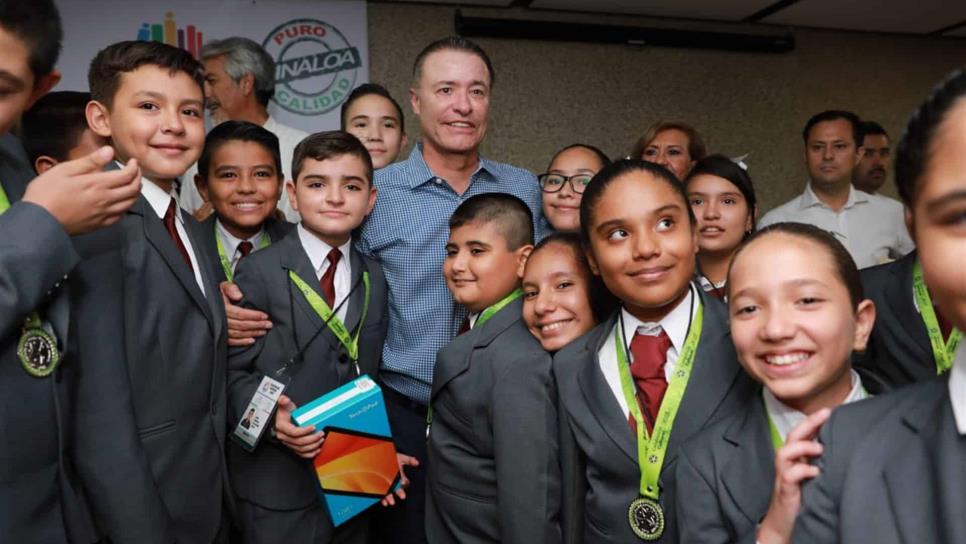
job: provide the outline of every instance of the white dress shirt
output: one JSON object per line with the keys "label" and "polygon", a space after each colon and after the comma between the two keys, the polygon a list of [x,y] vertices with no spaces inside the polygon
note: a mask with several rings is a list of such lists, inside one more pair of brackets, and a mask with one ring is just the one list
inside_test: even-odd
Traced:
{"label": "white dress shirt", "polygon": [[833,234],[846,247],[860,269],[891,261],[906,255],[915,248],[904,223],[904,207],[898,201],[879,195],[872,195],[856,189],[850,185],[849,196],[843,208],[836,213],[817,197],[809,183],[801,195],[765,214],[757,225],[759,229],[778,222],[800,222],[814,225]]}
{"label": "white dress shirt", "polygon": [[[767,388],[763,388],[762,393],[767,413],[784,442],[787,438],[788,434],[799,424],[807,418],[805,414],[790,407],[778,400]],[[869,396],[863,387],[859,376],[855,371],[850,369],[851,383],[851,390],[842,404],[847,404],[865,399]]]}
{"label": "white dress shirt", "polygon": [[[297,227],[299,237],[303,248],[306,252],[316,273],[316,280],[320,281],[322,276],[330,265],[327,256],[332,247],[307,230],[299,223]],[[350,257],[351,245],[351,238],[338,248],[342,253],[342,257],[338,262],[334,277],[334,291],[335,295],[333,307],[338,307],[347,296],[351,288],[351,261]],[[344,324],[348,308],[347,302],[335,313]]]}
{"label": "white dress shirt", "polygon": [[[658,323],[644,323],[622,308],[619,319],[623,321],[628,362],[631,362],[630,344],[639,326],[644,334],[659,334],[658,327],[666,332],[672,345],[667,349],[667,358],[665,366],[665,378],[670,383],[678,358],[686,340],[690,326],[697,311],[699,303],[696,299],[692,309],[691,300],[697,295],[690,288],[687,296],[663,319]],[[630,414],[621,384],[616,347],[613,339],[616,330],[622,325],[619,321],[610,332],[598,354],[599,365],[607,383],[625,414]]]}
{"label": "white dress shirt", "polygon": [[188,253],[196,282],[202,293],[206,295],[205,288],[198,260],[190,239],[187,234],[176,192],[167,193],[157,185],[146,178],[142,178],[141,192],[157,215],[159,219],[163,220],[169,206],[171,198],[175,198],[175,228]]}
{"label": "white dress shirt", "polygon": [[966,435],[966,340],[959,344],[951,371],[948,383],[951,402],[958,432],[962,435]]}
{"label": "white dress shirt", "polygon": [[[285,181],[292,179],[291,172],[292,162],[295,146],[310,134],[300,130],[277,122],[273,117],[269,116],[263,127],[276,135],[279,141],[281,163],[283,172],[280,176],[283,186]],[[197,170],[197,164],[195,162],[181,178],[180,200],[182,208],[191,213],[202,207],[204,201],[198,191],[194,181]],[[278,209],[284,213],[288,221],[295,223],[299,222],[300,218],[290,204],[287,190],[283,190],[278,203]]]}
{"label": "white dress shirt", "polygon": [[242,254],[237,247],[244,241],[249,241],[252,245],[252,252],[256,251],[261,248],[263,241],[263,236],[267,236],[264,229],[260,229],[255,235],[245,240],[236,237],[228,231],[217,217],[215,221],[216,227],[216,232],[229,259],[232,272],[234,273],[238,264],[242,258]]}

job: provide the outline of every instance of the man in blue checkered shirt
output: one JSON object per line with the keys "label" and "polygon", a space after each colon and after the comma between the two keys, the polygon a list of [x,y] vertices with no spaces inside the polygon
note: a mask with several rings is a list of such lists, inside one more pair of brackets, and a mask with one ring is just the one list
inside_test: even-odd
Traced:
{"label": "man in blue checkered shirt", "polygon": [[[482,158],[478,150],[486,132],[494,70],[484,50],[464,38],[452,37],[429,44],[415,60],[411,105],[419,118],[423,137],[406,160],[386,167],[374,175],[378,193],[376,207],[364,226],[356,247],[381,263],[389,286],[389,326],[380,373],[396,445],[400,451],[426,462],[426,418],[437,351],[453,339],[467,311],[453,301],[442,274],[450,215],[463,200],[480,193],[495,192],[510,193],[527,203],[533,213],[538,240],[549,231],[542,214],[540,188],[534,175],[528,171]],[[424,468],[410,469],[406,502],[395,507],[378,511],[372,527],[372,542],[426,542],[423,526],[425,495]]]}

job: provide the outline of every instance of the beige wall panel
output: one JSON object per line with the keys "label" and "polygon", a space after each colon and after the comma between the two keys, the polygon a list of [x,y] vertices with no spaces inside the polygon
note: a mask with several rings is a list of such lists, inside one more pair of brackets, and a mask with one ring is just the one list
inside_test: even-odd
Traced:
{"label": "beige wall panel", "polygon": [[[555,149],[578,141],[597,145],[611,155],[624,155],[647,126],[659,118],[678,118],[693,123],[705,137],[710,149],[730,155],[752,153],[748,160],[763,212],[800,193],[805,179],[800,131],[808,116],[824,109],[843,108],[880,122],[896,140],[912,109],[947,72],[966,63],[966,40],[946,39],[795,29],[796,49],[787,54],[761,54],[537,41],[478,39],[495,64],[497,79],[491,106],[491,123],[482,151],[490,158],[542,172]],[[454,7],[371,3],[369,9],[371,80],[386,85],[395,96],[403,100],[410,137],[419,138],[418,125],[407,102],[412,62],[421,48],[434,39],[453,33]],[[715,29],[719,30],[779,32],[774,26],[762,29],[626,17],[477,8],[463,8],[464,15]],[[890,180],[885,193],[896,194]]]}

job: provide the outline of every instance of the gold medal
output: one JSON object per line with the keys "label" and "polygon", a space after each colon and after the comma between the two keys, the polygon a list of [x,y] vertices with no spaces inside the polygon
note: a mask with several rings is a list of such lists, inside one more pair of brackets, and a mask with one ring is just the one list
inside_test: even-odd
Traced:
{"label": "gold medal", "polygon": [[17,353],[24,369],[31,375],[38,378],[45,378],[54,372],[60,360],[60,354],[57,348],[56,339],[50,334],[40,327],[25,328],[18,344]]}
{"label": "gold medal", "polygon": [[658,503],[648,498],[641,497],[631,502],[628,512],[628,518],[632,531],[641,539],[647,541],[653,541],[659,539],[663,534],[665,527],[665,519],[663,511]]}

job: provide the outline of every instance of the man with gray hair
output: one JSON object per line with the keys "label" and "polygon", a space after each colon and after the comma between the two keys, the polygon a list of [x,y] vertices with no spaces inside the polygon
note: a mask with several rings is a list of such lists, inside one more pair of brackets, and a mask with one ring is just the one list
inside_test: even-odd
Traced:
{"label": "man with gray hair", "polygon": [[[267,107],[275,88],[275,62],[261,46],[248,38],[230,37],[222,40],[214,40],[204,45],[200,52],[205,69],[205,84],[206,106],[215,125],[229,120],[250,122],[263,127],[276,135],[279,140],[283,170],[291,167],[294,148],[308,133],[279,123],[268,114]],[[211,205],[204,202],[194,182],[197,169],[194,165],[182,178],[181,197],[182,206],[201,221],[211,213]],[[290,221],[297,222],[299,218],[290,205],[286,191],[282,191],[278,207]]]}

